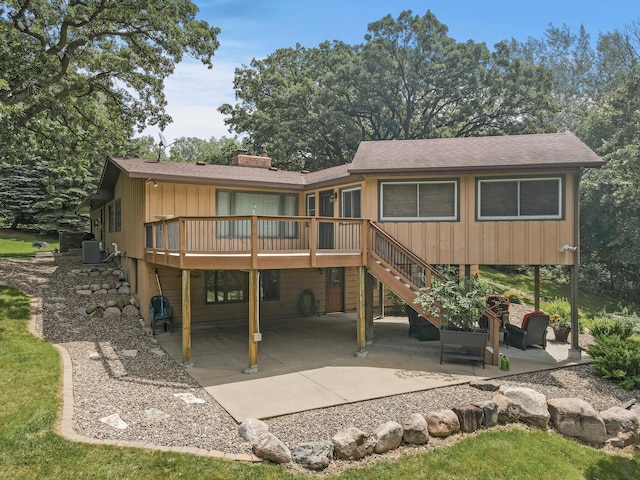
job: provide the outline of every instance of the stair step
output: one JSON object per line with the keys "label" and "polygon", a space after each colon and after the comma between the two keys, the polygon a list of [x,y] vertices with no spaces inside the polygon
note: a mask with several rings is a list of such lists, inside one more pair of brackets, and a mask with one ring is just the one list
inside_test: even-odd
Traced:
{"label": "stair step", "polygon": [[390,272],[391,272],[391,269],[389,268],[385,268],[385,271]]}
{"label": "stair step", "polygon": [[376,264],[380,265],[383,263],[381,261],[377,260],[376,259]]}
{"label": "stair step", "polygon": [[398,280],[400,280],[400,278],[402,277],[398,276],[393,277]]}
{"label": "stair step", "polygon": [[411,289],[411,285],[410,284],[406,284],[405,282],[404,286],[405,284],[405,287],[409,288],[410,289]]}

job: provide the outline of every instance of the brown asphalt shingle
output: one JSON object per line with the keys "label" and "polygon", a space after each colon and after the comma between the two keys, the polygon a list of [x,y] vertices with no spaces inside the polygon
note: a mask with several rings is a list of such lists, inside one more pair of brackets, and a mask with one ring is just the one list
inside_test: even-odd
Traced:
{"label": "brown asphalt shingle", "polygon": [[422,171],[472,171],[488,169],[541,168],[593,166],[602,166],[602,160],[573,134],[533,134],[529,135],[474,137],[415,140],[371,141],[361,142],[350,168],[350,173],[380,173]]}

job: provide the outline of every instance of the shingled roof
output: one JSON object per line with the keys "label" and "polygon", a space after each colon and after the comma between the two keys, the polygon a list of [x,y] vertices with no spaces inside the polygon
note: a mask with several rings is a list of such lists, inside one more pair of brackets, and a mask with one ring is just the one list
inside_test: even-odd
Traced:
{"label": "shingled roof", "polygon": [[562,134],[533,134],[529,135],[474,137],[415,140],[371,141],[361,142],[350,168],[349,173],[389,173],[465,171],[556,168],[573,167],[600,167],[603,163],[600,157],[571,133]]}

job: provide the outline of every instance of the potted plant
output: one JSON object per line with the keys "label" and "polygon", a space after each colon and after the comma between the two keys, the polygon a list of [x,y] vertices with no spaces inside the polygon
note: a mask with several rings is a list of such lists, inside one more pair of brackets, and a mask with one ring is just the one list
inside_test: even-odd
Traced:
{"label": "potted plant", "polygon": [[567,300],[559,298],[556,298],[544,306],[544,309],[550,319],[550,325],[554,333],[556,341],[562,342],[566,342],[571,330],[571,306]]}
{"label": "potted plant", "polygon": [[460,280],[448,278],[440,280],[435,280],[430,288],[423,288],[414,302],[419,305],[432,316],[441,319],[445,329],[463,331],[475,331],[480,330],[477,323],[482,311],[486,306],[487,297],[492,293],[487,284],[476,277]]}
{"label": "potted plant", "polygon": [[485,364],[485,357],[484,353],[487,342],[487,330],[479,328],[478,322],[482,309],[486,307],[486,303],[490,290],[485,283],[474,277],[462,280],[446,279],[434,281],[430,288],[422,289],[420,295],[416,298],[415,303],[420,305],[430,316],[441,319],[443,326],[440,332],[440,339],[441,349],[440,364],[445,356],[482,362],[483,368]]}
{"label": "potted plant", "polygon": [[554,318],[550,317],[550,324],[554,332],[555,340],[561,342],[567,342],[571,329],[571,323],[569,319],[561,318]]}

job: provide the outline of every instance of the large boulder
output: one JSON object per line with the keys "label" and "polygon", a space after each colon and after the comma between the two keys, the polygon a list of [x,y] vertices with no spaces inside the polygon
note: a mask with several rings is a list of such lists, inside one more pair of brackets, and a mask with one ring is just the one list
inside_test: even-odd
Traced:
{"label": "large boulder", "polygon": [[484,413],[481,407],[469,404],[456,406],[452,409],[459,419],[461,431],[465,433],[471,433],[477,430],[482,426]]}
{"label": "large boulder", "polygon": [[401,424],[393,421],[389,421],[379,426],[374,433],[376,441],[375,447],[374,449],[376,453],[384,453],[391,450],[397,449],[400,445],[402,441],[404,432]]}
{"label": "large boulder", "polygon": [[429,442],[429,435],[428,426],[425,417],[418,413],[414,413],[407,416],[402,419],[401,424],[404,432],[403,435],[403,439],[405,443],[421,445]]}
{"label": "large boulder", "polygon": [[559,398],[549,400],[548,405],[551,421],[555,428],[564,435],[580,439],[592,445],[600,445],[604,444],[607,438],[607,434],[605,425],[602,419],[596,410],[587,402],[579,398]]}
{"label": "large boulder", "polygon": [[361,459],[373,453],[375,447],[376,439],[355,427],[349,427],[336,433],[332,439],[336,456],[339,459]]}
{"label": "large boulder", "polygon": [[238,430],[241,437],[248,442],[252,442],[259,436],[263,433],[267,433],[269,430],[268,425],[264,422],[258,419],[254,418],[248,418],[243,421],[240,425]]}
{"label": "large boulder", "polygon": [[545,395],[538,392],[532,389],[524,387],[511,387],[502,385],[499,390],[499,393],[507,397],[515,403],[519,405],[521,411],[520,416],[520,420],[526,423],[543,428],[547,428],[549,423],[550,418]]}
{"label": "large boulder", "polygon": [[326,440],[322,441],[301,443],[292,449],[292,458],[294,462],[312,470],[324,470],[331,462],[333,457],[334,447],[333,442]]}
{"label": "large boulder", "polygon": [[493,397],[493,401],[497,404],[499,410],[498,417],[498,423],[501,424],[514,423],[519,421],[521,410],[519,405],[507,397],[501,394],[497,394]]}
{"label": "large boulder", "polygon": [[449,409],[434,411],[428,413],[426,418],[429,432],[431,436],[438,437],[446,437],[458,433],[460,430],[460,423],[458,417],[454,411]]}
{"label": "large boulder", "polygon": [[633,412],[621,407],[613,407],[600,413],[600,416],[604,422],[608,438],[607,443],[615,447],[623,447],[639,443],[640,423],[638,416]]}
{"label": "large boulder", "polygon": [[252,443],[253,452],[259,457],[275,463],[287,463],[292,461],[292,455],[288,448],[274,434],[267,432],[259,435]]}

